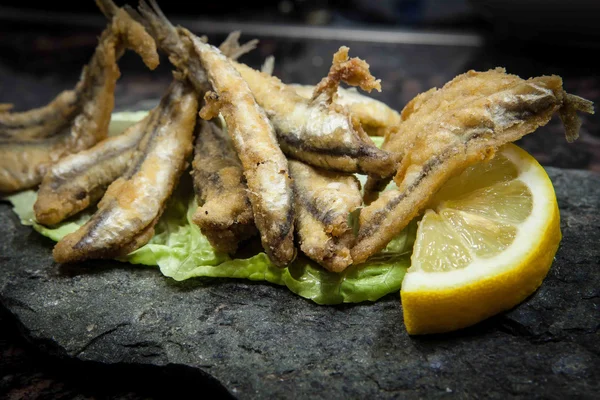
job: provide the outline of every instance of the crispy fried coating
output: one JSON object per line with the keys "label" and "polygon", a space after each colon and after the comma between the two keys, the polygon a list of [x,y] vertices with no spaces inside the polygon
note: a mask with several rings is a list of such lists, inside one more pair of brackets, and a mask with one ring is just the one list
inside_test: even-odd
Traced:
{"label": "crispy fried coating", "polygon": [[[347,90],[339,86],[334,102],[339,105],[347,107],[349,114],[358,119],[364,131],[370,136],[385,136],[385,133],[395,128],[400,122],[400,114],[382,102],[359,93],[353,88]],[[312,98],[315,88],[314,86],[308,85],[291,84],[290,86],[301,96],[307,99]]]}
{"label": "crispy fried coating", "polygon": [[149,69],[154,70],[159,64],[159,60],[156,43],[152,37],[146,30],[143,25],[133,19],[128,13],[126,7],[118,8],[112,0],[96,0],[96,4],[111,23],[113,33],[120,42],[119,45],[115,46],[115,50],[118,60],[123,54],[126,49],[130,49],[136,52],[142,59],[145,64]]}
{"label": "crispy fried coating", "polygon": [[284,84],[277,78],[255,70],[243,64],[234,63],[236,68],[247,82],[260,106],[267,112],[276,130],[279,143],[283,151],[289,156],[319,167],[345,172],[374,174],[378,176],[388,176],[395,171],[396,161],[392,155],[376,147],[362,128],[357,118],[353,118],[346,110],[333,102],[340,80],[353,84],[361,85],[365,90],[379,89],[379,82],[372,77],[365,62],[356,58],[348,59],[348,48],[342,47],[335,56],[329,75],[318,84],[311,100],[305,99],[296,93],[294,89]]}
{"label": "crispy fried coating", "polygon": [[91,61],[83,70],[82,76],[74,91],[63,92],[46,107],[22,113],[0,113],[0,129],[3,133],[0,137],[0,192],[11,192],[32,187],[39,184],[51,165],[66,155],[87,149],[106,137],[111,114],[114,104],[114,89],[120,73],[116,62],[127,47],[139,53],[150,68],[156,67],[158,59],[154,42],[141,25],[130,18],[126,12],[116,8],[114,16],[108,26],[103,32]]}
{"label": "crispy fried coating", "polygon": [[79,111],[77,93],[72,90],[67,90],[62,92],[49,103],[42,107],[22,112],[11,112],[8,110],[0,113],[0,139],[18,139],[22,140],[39,139],[51,136],[70,124],[71,120],[75,117],[75,113]]}
{"label": "crispy fried coating", "polygon": [[[200,123],[198,127],[198,136],[193,166],[194,186],[201,205],[194,217],[194,221],[216,249],[226,252],[234,252],[240,242],[256,233],[252,209],[248,199],[247,188],[238,157],[218,127],[213,124]],[[201,97],[212,88],[205,69],[200,58],[196,52],[192,39],[205,43],[205,38],[198,38],[188,33],[184,28],[174,27],[162,12],[154,0],[147,2],[141,1],[137,11],[127,8],[130,15],[143,24],[157,42],[160,48],[168,54],[171,62],[177,69],[177,76],[189,80]],[[220,46],[221,52],[230,58],[234,59],[251,50],[257,45],[255,40],[242,45],[238,43],[240,32],[232,32]]]}
{"label": "crispy fried coating", "polygon": [[340,173],[316,168],[295,160],[289,160],[290,171],[294,184],[296,211],[297,215],[296,226],[301,250],[309,257],[327,269],[334,272],[341,272],[353,262],[349,251],[354,243],[355,237],[348,223],[349,214],[363,203],[360,188],[360,184],[354,175]]}
{"label": "crispy fried coating", "polygon": [[277,143],[274,130],[264,111],[256,102],[247,84],[231,64],[231,61],[216,48],[203,42],[188,32],[188,36],[192,42],[213,87],[216,92],[208,92],[205,97],[206,104],[201,111],[201,118],[209,120],[221,113],[226,121],[227,129],[242,164],[249,191],[248,192],[256,225],[260,233],[263,246],[271,261],[280,268],[286,266],[295,258],[296,252],[293,241],[293,227],[294,221],[293,194],[288,169],[287,161]]}
{"label": "crispy fried coating", "polygon": [[[386,134],[382,148],[397,155],[400,160],[409,152],[419,132],[423,131],[430,122],[443,116],[448,110],[447,104],[452,104],[452,108],[467,104],[483,96],[488,96],[508,88],[513,84],[513,80],[501,67],[483,72],[471,71],[456,77],[445,85],[441,90],[433,88],[416,96],[404,107],[401,113],[401,122]],[[379,177],[371,175],[368,179],[365,188],[365,202],[369,203],[377,198],[380,192],[391,180],[393,176],[385,177]]]}
{"label": "crispy fried coating", "polygon": [[125,255],[148,242],[154,234],[154,226],[162,213],[166,203],[186,166],[186,161],[192,150],[192,137],[198,109],[198,103],[195,91],[182,82],[175,80],[157,108],[153,109],[146,120],[145,133],[125,173],[110,185],[98,205],[98,210],[89,221],[73,233],[66,236],[57,243],[53,252],[54,259],[61,263],[78,261],[94,258],[111,258]]}
{"label": "crispy fried coating", "polygon": [[[568,138],[575,138],[579,125],[575,111],[593,112],[592,102],[568,94],[563,90],[561,77],[555,76],[544,76],[524,80],[514,75],[506,74],[501,68],[487,73],[469,72],[456,78],[437,92],[430,91],[416,99],[403,113],[404,120],[419,119],[413,124],[420,128],[413,132],[414,137],[404,148],[404,154],[395,178],[398,189],[384,192],[379,199],[362,209],[359,220],[358,242],[352,250],[352,256],[356,263],[364,261],[382,248],[407,225],[409,221],[419,214],[430,198],[449,178],[459,173],[467,167],[492,157],[498,147],[514,141],[546,124],[557,110],[563,117]],[[449,95],[444,91],[451,91],[454,95]]]}
{"label": "crispy fried coating", "polygon": [[51,167],[41,183],[34,209],[36,220],[40,223],[47,225],[56,224],[86,208],[102,198],[108,186],[125,172],[140,141],[145,134],[149,116],[128,128],[124,133],[104,140],[89,149],[64,157]]}
{"label": "crispy fried coating", "polygon": [[196,127],[196,138],[192,171],[194,186],[199,206],[193,217],[193,222],[198,225],[213,247],[219,251],[231,253],[236,251],[240,242],[256,234],[256,229],[250,201],[247,194],[247,188],[241,163],[229,137],[215,122],[199,120]]}

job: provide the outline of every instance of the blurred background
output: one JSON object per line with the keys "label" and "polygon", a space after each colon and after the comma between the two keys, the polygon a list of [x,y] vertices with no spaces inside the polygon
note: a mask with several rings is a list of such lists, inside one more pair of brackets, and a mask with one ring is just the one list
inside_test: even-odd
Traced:
{"label": "blurred background", "polygon": [[[275,74],[285,82],[314,84],[327,73],[333,53],[342,45],[350,46],[350,55],[366,59],[376,77],[382,79],[383,92],[372,95],[399,110],[418,93],[443,84],[469,69],[484,70],[500,66],[524,78],[547,74],[561,74],[568,91],[595,101],[599,100],[600,84],[597,68],[590,60],[600,46],[600,1],[596,0],[376,0],[267,0],[239,3],[168,0],[158,3],[173,23],[182,25],[198,34],[206,34],[211,42],[218,45],[231,30],[242,30],[242,40],[259,38],[259,48],[241,59],[257,69],[268,55],[275,55]],[[3,0],[0,7],[0,102],[13,102],[17,110],[43,105],[59,92],[74,85],[84,64],[89,60],[106,21],[92,0],[73,2],[43,2]],[[539,134],[527,136],[519,143],[538,158],[543,165],[600,171],[600,116],[585,116],[580,140],[572,145],[565,145],[560,122],[555,120]],[[147,71],[135,54],[128,52],[120,62],[122,77],[117,87],[116,109],[147,108],[153,106],[170,80],[170,66],[165,58],[156,72]],[[136,6],[135,1],[115,1]]]}
{"label": "blurred background", "polygon": [[[382,80],[383,92],[370,94],[399,111],[418,93],[442,85],[468,69],[485,70],[500,66],[524,78],[548,74],[561,75],[567,91],[598,103],[600,99],[600,77],[593,59],[600,47],[600,0],[348,0],[269,0],[246,2],[195,2],[172,0],[159,0],[159,4],[172,22],[183,25],[198,34],[206,34],[212,44],[219,44],[231,30],[242,30],[242,40],[257,38],[261,41],[256,50],[241,59],[257,69],[268,55],[275,55],[275,74],[287,83],[315,84],[327,73],[333,53],[342,45],[350,46],[350,55],[363,58],[370,64],[372,73]],[[61,91],[73,87],[93,52],[106,21],[92,0],[72,2],[44,2],[4,0],[0,3],[0,103],[13,103],[17,111],[44,105]],[[28,344],[10,318],[0,313],[0,398],[154,398],[161,384],[173,387],[168,380],[157,379],[149,393],[148,379],[136,371],[99,370],[47,356]],[[558,117],[537,132],[522,139],[517,143],[534,155],[543,166],[590,170],[600,174],[600,115],[583,116],[580,140],[568,145]],[[156,103],[171,79],[171,66],[164,55],[157,71],[149,71],[134,54],[128,51],[119,63],[122,75],[117,85],[115,100],[117,110],[148,109]],[[194,374],[179,379],[178,387],[195,387],[198,378]]]}
{"label": "blurred background", "polygon": [[[521,38],[525,37],[545,41],[561,39],[560,35],[576,35],[577,39],[594,43],[600,35],[600,28],[597,22],[600,15],[600,2],[592,0],[410,0],[258,0],[239,5],[233,2],[193,2],[173,0],[159,3],[164,12],[173,17],[208,18],[214,21],[226,21],[337,26],[405,28],[422,29],[441,29],[493,31],[498,34]],[[98,15],[94,1],[62,2],[48,2],[3,0],[0,10],[4,17],[27,20],[33,18],[50,20],[56,17],[66,20],[79,18],[82,24],[89,22],[86,17]],[[119,5],[128,1],[116,1]]]}

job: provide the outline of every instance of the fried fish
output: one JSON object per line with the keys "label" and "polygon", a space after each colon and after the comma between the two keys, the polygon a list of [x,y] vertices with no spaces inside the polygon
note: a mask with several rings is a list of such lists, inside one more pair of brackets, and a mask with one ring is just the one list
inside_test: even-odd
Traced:
{"label": "fried fish", "polygon": [[[197,134],[192,172],[195,192],[200,203],[193,220],[216,249],[225,252],[234,252],[239,242],[255,234],[256,230],[250,202],[239,159],[229,140],[217,125],[219,120],[215,119],[215,123],[198,123]],[[141,1],[137,11],[128,7],[128,12],[137,20],[142,23],[155,39],[161,49],[167,53],[171,62],[177,69],[177,74],[182,78],[188,79],[196,90],[200,98],[212,88],[206,73],[189,37],[184,34],[184,29],[173,26],[153,0],[148,3]],[[251,41],[242,45],[238,44],[239,32],[232,32],[220,46],[221,52],[233,60],[256,47],[256,41]]]}
{"label": "fried fish", "polygon": [[[156,39],[160,48],[167,52],[170,60],[177,68],[180,77],[184,77],[191,82],[199,94],[207,93],[204,97],[206,104],[202,110],[201,117],[206,120],[216,118],[220,111],[226,121],[228,133],[232,140],[243,167],[253,214],[266,253],[275,265],[284,266],[288,264],[295,258],[296,252],[293,242],[293,227],[294,219],[292,190],[286,159],[278,146],[272,125],[261,108],[257,104],[247,84],[231,65],[229,59],[218,49],[181,27],[175,28],[161,11],[155,1],[150,0],[148,5],[145,1],[140,2],[138,15],[134,10],[129,10],[149,31]],[[240,55],[243,50],[251,47],[237,46],[235,36],[223,46],[224,51],[233,52],[232,56]]]}
{"label": "fried fish", "polygon": [[215,122],[199,120],[196,129],[196,138],[192,173],[195,190],[199,206],[193,217],[193,222],[200,227],[202,233],[207,237],[213,248],[223,252],[233,253],[237,250],[239,243],[257,233],[241,162],[228,135]]}
{"label": "fried fish", "polygon": [[398,189],[383,192],[380,198],[361,210],[357,243],[352,250],[352,257],[356,263],[362,262],[381,249],[415,217],[422,211],[431,196],[450,178],[471,165],[491,158],[499,146],[514,141],[546,124],[557,111],[565,126],[568,141],[574,140],[577,136],[580,124],[576,111],[594,113],[593,105],[590,101],[569,94],[564,91],[561,78],[557,76],[544,76],[524,80],[514,75],[506,74],[502,68],[487,73],[482,73],[471,71],[456,78],[438,91],[430,91],[415,100],[403,113],[403,119],[420,128],[412,132],[413,138],[408,140],[404,137],[404,154],[395,178]]}
{"label": "fried fish", "polygon": [[93,204],[103,196],[108,186],[125,172],[138,145],[145,133],[149,116],[129,128],[122,134],[104,140],[89,149],[64,157],[51,167],[41,183],[34,209],[36,220],[40,223],[47,225],[56,224]]}
{"label": "fried fish", "polygon": [[23,140],[40,139],[51,136],[69,124],[79,110],[78,104],[80,100],[77,97],[76,91],[71,90],[67,90],[62,92],[49,103],[42,107],[22,112],[11,112],[9,107],[3,111],[0,110],[0,140],[14,139]]}
{"label": "fried fish", "polygon": [[[335,103],[342,106],[347,107],[349,114],[358,119],[364,131],[371,136],[385,136],[385,133],[395,128],[400,122],[401,118],[399,113],[384,103],[373,98],[368,97],[359,93],[355,88],[345,89],[339,86],[335,100]],[[315,87],[311,85],[307,85],[291,84],[290,86],[301,96],[307,99],[311,99],[314,93]]]}
{"label": "fried fish", "polygon": [[125,173],[110,185],[98,205],[98,209],[87,223],[73,233],[66,236],[57,243],[53,252],[54,259],[61,263],[78,261],[94,258],[110,258],[125,255],[147,243],[154,234],[154,226],[162,213],[165,205],[186,166],[186,161],[192,150],[192,136],[198,110],[197,93],[186,83],[175,80],[157,108],[153,109],[145,122],[145,133]]}
{"label": "fried fish", "polygon": [[208,92],[205,96],[206,103],[200,114],[203,119],[209,120],[221,113],[226,122],[228,131],[243,167],[255,221],[264,248],[271,261],[276,265],[282,267],[287,265],[297,256],[293,241],[293,229],[294,219],[293,196],[287,161],[278,145],[273,127],[265,113],[256,102],[247,84],[231,64],[231,61],[216,48],[203,42],[190,33],[185,33],[192,42],[215,92]]}
{"label": "fried fish", "polygon": [[13,192],[38,185],[50,166],[64,156],[89,148],[106,137],[111,114],[114,104],[114,91],[117,80],[120,74],[117,62],[127,47],[139,53],[148,67],[152,69],[158,65],[158,57],[153,39],[147,34],[142,26],[129,17],[125,11],[117,8],[107,0],[100,0],[98,5],[112,16],[111,21],[100,37],[99,43],[91,60],[83,70],[81,78],[74,91],[63,92],[47,106],[21,113],[0,112],[0,192]]}
{"label": "fried fish", "polygon": [[296,227],[301,250],[309,257],[327,269],[334,272],[341,272],[352,263],[350,251],[355,239],[352,229],[348,222],[349,214],[362,205],[362,198],[360,184],[354,175],[324,170],[307,165],[299,161],[289,160],[289,166],[294,185],[294,190],[296,209]]}
{"label": "fried fish", "polygon": [[334,56],[333,64],[329,73],[316,87],[311,99],[306,99],[296,93],[293,88],[281,82],[278,78],[255,70],[243,64],[234,62],[235,67],[246,81],[260,106],[264,108],[273,124],[282,150],[289,156],[315,166],[345,172],[373,174],[379,176],[388,176],[395,171],[396,161],[392,155],[376,147],[361,126],[357,118],[353,118],[346,110],[333,102],[341,79],[350,84],[359,86],[365,90],[380,89],[379,81],[375,80],[369,72],[368,64],[358,58],[348,59],[348,48],[342,47]]}

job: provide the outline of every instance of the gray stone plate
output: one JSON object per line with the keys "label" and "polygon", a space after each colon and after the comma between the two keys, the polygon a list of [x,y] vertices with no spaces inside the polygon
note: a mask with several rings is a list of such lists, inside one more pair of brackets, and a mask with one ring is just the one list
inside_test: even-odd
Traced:
{"label": "gray stone plate", "polygon": [[162,276],[157,269],[108,261],[92,262],[70,267],[56,265],[50,256],[53,243],[20,223],[7,204],[0,204],[0,303],[19,320],[28,339],[59,356],[106,363],[181,364],[197,368],[219,381],[230,393],[239,398],[393,398],[442,397],[455,393],[462,397],[481,396],[497,398],[516,397],[562,398],[574,396],[592,398],[599,392],[600,370],[600,178],[587,172],[548,169],[559,198],[563,239],[550,273],[539,290],[522,304],[477,326],[450,334],[421,337],[408,337],[403,324],[399,295],[391,295],[375,303],[323,307],[294,295],[283,287],[240,280],[196,279],[179,283]]}

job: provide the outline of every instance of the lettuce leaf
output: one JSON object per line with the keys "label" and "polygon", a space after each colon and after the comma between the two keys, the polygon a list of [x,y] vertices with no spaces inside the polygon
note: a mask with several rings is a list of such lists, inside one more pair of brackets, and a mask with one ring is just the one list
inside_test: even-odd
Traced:
{"label": "lettuce leaf", "polygon": [[[199,277],[238,278],[263,281],[285,286],[298,295],[320,304],[352,303],[376,300],[387,294],[399,291],[403,277],[410,264],[410,257],[416,234],[416,222],[412,223],[380,253],[364,264],[351,266],[341,274],[329,272],[304,256],[300,256],[288,268],[282,269],[273,266],[264,252],[256,248],[251,256],[243,258],[232,258],[227,254],[216,252],[197,227],[190,220],[197,206],[188,184],[181,184],[170,200],[165,212],[155,227],[155,234],[148,244],[124,257],[120,261],[159,267],[163,274],[178,281]],[[41,234],[55,241],[76,230],[88,220],[94,210],[87,211],[54,227],[46,227],[35,222],[33,208],[37,195],[35,191],[29,190],[4,198],[13,205],[13,209],[24,225],[30,225]]]}
{"label": "lettuce leaf", "polygon": [[[374,301],[387,294],[399,291],[404,276],[410,264],[410,257],[415,239],[417,225],[415,220],[382,251],[363,264],[351,266],[341,273],[331,273],[301,254],[288,268],[281,269],[273,266],[257,242],[251,243],[235,258],[214,250],[196,225],[191,222],[191,218],[197,207],[189,174],[185,174],[168,203],[163,214],[155,227],[155,235],[147,244],[119,260],[136,264],[159,267],[162,274],[178,281],[199,277],[234,278],[264,281],[285,286],[295,294],[320,304],[356,303],[366,301]],[[91,208],[54,227],[47,227],[36,223],[33,208],[37,196],[36,192],[29,190],[6,197],[24,225],[30,225],[39,233],[55,241],[76,230],[86,222],[95,210]]]}

